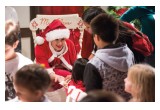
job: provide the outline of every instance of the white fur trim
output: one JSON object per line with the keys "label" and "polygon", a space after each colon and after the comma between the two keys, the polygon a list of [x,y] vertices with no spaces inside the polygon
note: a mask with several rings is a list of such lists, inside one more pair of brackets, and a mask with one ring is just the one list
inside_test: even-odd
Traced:
{"label": "white fur trim", "polygon": [[52,46],[51,47],[51,42],[49,42],[49,47],[52,53],[52,55],[48,60],[49,63],[53,61],[55,57],[58,57],[59,58],[63,56],[68,50],[68,48],[66,42],[65,43],[64,47],[63,48],[60,52],[56,52]]}
{"label": "white fur trim", "polygon": [[53,54],[52,55],[48,60],[49,63],[53,61],[56,56],[57,58],[57,55]]}
{"label": "white fur trim", "polygon": [[44,39],[40,36],[37,36],[34,41],[35,44],[42,45],[44,43]]}
{"label": "white fur trim", "polygon": [[72,70],[72,66],[65,60],[63,56],[59,58],[61,59],[61,60],[64,64],[69,70]]}
{"label": "white fur trim", "polygon": [[49,74],[54,73],[55,74],[55,72],[53,70],[53,68],[49,68],[47,69],[46,69],[48,73]]}
{"label": "white fur trim", "polygon": [[70,33],[69,29],[59,29],[51,31],[46,34],[46,40],[48,41],[52,41],[56,39],[59,39],[64,38],[68,39],[70,35]]}

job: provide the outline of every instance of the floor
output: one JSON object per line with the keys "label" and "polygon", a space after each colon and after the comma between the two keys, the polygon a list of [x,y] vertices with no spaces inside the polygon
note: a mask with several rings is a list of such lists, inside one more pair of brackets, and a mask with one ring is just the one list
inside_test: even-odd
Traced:
{"label": "floor", "polygon": [[53,92],[47,92],[45,95],[53,102],[65,102],[66,100],[66,92],[64,88],[60,88],[62,89],[59,89]]}

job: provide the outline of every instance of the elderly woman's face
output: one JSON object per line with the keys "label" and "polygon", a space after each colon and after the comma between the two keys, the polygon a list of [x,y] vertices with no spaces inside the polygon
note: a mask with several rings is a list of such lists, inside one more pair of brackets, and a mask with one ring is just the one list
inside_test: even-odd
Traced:
{"label": "elderly woman's face", "polygon": [[62,49],[65,44],[65,39],[63,38],[61,39],[56,39],[51,42],[52,47],[58,52],[62,50]]}

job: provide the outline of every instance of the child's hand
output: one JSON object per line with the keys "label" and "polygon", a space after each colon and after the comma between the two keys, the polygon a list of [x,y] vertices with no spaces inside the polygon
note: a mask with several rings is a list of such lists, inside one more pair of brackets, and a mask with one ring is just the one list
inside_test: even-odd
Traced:
{"label": "child's hand", "polygon": [[67,82],[69,82],[70,81],[72,76],[70,75],[68,75],[66,76],[64,81]]}
{"label": "child's hand", "polygon": [[68,83],[69,83],[71,79],[71,75],[67,75],[64,80],[59,83],[63,86],[63,87],[68,88]]}
{"label": "child's hand", "polygon": [[66,88],[68,88],[68,83],[64,81],[61,81],[59,84]]}

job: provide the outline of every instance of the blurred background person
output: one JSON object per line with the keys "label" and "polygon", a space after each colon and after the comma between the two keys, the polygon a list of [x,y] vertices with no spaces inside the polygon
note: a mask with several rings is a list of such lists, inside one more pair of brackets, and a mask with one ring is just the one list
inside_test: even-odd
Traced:
{"label": "blurred background person", "polygon": [[[5,21],[11,20],[15,22],[15,23],[18,27],[20,29],[20,26],[17,12],[16,11],[14,8],[9,6],[5,6]],[[20,52],[21,54],[21,35],[19,30],[18,36],[19,42],[19,43],[16,49],[15,50],[16,52]]]}
{"label": "blurred background person", "polygon": [[87,95],[88,96],[86,96],[81,100],[79,101],[82,102],[124,102],[124,99],[120,96],[117,94],[116,93],[104,90],[92,90],[94,91],[90,91]]}
{"label": "blurred background person", "polygon": [[[136,19],[138,19],[140,21],[141,27],[141,32],[145,34],[149,37],[149,39],[154,47],[155,49],[155,17],[154,19],[155,11],[155,6],[134,6],[130,8],[120,17],[120,20],[128,22],[130,22]],[[155,51],[154,51],[151,56],[147,57],[145,58],[147,59],[145,59],[147,63],[148,63],[152,66],[155,67]]]}
{"label": "blurred background person", "polygon": [[16,94],[15,95],[15,91],[13,87],[13,77],[17,71],[18,70],[25,65],[30,64],[34,63],[28,58],[24,56],[20,53],[19,52],[15,52],[15,47],[16,49],[19,42],[18,38],[19,28],[15,23],[14,21],[10,20],[6,22],[5,27],[5,100],[9,100],[14,98]]}

